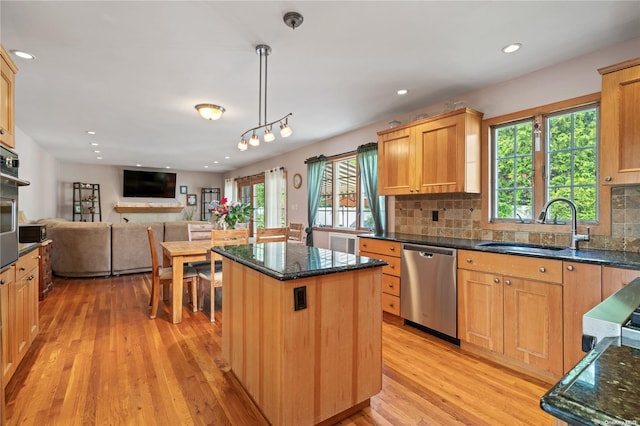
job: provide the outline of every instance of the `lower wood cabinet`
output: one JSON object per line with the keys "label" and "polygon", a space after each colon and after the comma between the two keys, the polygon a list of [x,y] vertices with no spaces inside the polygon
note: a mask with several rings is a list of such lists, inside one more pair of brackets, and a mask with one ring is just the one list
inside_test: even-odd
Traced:
{"label": "lower wood cabinet", "polygon": [[52,240],[47,240],[42,242],[39,249],[40,258],[39,267],[39,293],[38,297],[40,301],[45,299],[53,288],[53,284],[51,264],[51,260]]}
{"label": "lower wood cabinet", "polygon": [[34,250],[21,256],[15,264],[3,272],[4,284],[0,285],[0,294],[2,306],[2,367],[3,385],[6,386],[37,335],[39,328],[38,294],[39,290],[39,250]]}
{"label": "lower wood cabinet", "polygon": [[387,240],[374,239],[361,237],[359,240],[359,255],[384,260],[389,264],[382,268],[382,305],[383,311],[399,316],[400,314],[400,298],[401,252],[401,243]]}
{"label": "lower wood cabinet", "polygon": [[604,266],[602,269],[602,300],[607,298],[634,279],[640,277],[640,270],[628,269]]}
{"label": "lower wood cabinet", "polygon": [[[458,334],[461,341],[489,350],[524,366],[560,377],[563,372],[562,296],[561,261],[460,250],[458,254]],[[523,276],[507,275],[515,272]],[[548,281],[540,281],[541,277],[547,277]]]}
{"label": "lower wood cabinet", "polygon": [[563,368],[565,373],[572,369],[586,354],[582,350],[582,316],[602,300],[601,293],[602,284],[601,277],[601,266],[592,264],[569,262],[564,261],[563,266],[563,329],[564,353]]}

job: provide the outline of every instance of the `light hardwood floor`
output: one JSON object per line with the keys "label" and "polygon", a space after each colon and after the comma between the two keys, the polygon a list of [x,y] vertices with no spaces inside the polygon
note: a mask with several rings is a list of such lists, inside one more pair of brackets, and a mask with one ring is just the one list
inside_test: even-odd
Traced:
{"label": "light hardwood floor", "polygon": [[[215,359],[221,352],[221,323],[210,324],[203,313],[192,313],[185,306],[182,324],[171,325],[167,306],[163,307],[155,321],[147,317],[150,285],[150,274],[136,274],[117,277],[88,279],[54,279],[54,290],[46,300],[40,303],[40,333],[6,390],[8,424],[47,425],[261,425],[267,423],[230,375],[217,369]],[[552,425],[554,420],[539,408],[539,399],[550,385],[463,353],[459,348],[415,330],[386,322],[383,326],[383,390],[371,400],[371,407],[343,421],[341,425]]]}

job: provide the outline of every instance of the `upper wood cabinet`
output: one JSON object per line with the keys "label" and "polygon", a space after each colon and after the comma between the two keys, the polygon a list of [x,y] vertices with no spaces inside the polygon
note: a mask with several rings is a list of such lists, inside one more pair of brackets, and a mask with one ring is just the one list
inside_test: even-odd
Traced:
{"label": "upper wood cabinet", "polygon": [[10,58],[4,48],[0,44],[0,137],[0,143],[9,148],[15,148],[15,142],[14,107],[15,103],[15,75],[17,72],[17,68]]}
{"label": "upper wood cabinet", "polygon": [[640,183],[640,122],[638,118],[640,114],[640,57],[622,63],[603,68],[598,70],[602,76],[601,111],[601,120],[600,173],[603,184],[608,185],[635,184]]}
{"label": "upper wood cabinet", "polygon": [[400,127],[378,132],[379,180],[379,195],[397,195],[464,192],[479,193],[481,181],[480,144],[480,128],[483,114],[472,109],[465,108],[410,123]]}

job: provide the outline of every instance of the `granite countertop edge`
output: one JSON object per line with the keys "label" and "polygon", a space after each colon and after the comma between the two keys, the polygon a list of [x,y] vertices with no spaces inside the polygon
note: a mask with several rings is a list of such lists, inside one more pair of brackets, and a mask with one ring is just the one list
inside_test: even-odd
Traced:
{"label": "granite countertop edge", "polygon": [[338,273],[384,266],[388,264],[383,260],[361,256],[355,256],[361,259],[367,259],[366,263],[358,263],[350,265],[341,265],[341,266],[310,270],[304,270],[288,273],[281,273],[267,267],[252,262],[241,256],[236,255],[215,247],[211,250],[220,255],[264,274],[279,281],[286,281]]}
{"label": "granite countertop edge", "polygon": [[402,243],[424,244],[439,247],[443,247],[521,256],[543,258],[575,262],[597,264],[616,267],[632,269],[640,269],[640,253],[590,249],[581,249],[574,251],[567,248],[550,253],[531,253],[515,252],[499,247],[490,247],[477,245],[490,242],[486,240],[463,239],[457,238],[435,237],[409,234],[389,233],[384,235],[362,234],[358,236],[361,238],[367,238],[394,241]]}

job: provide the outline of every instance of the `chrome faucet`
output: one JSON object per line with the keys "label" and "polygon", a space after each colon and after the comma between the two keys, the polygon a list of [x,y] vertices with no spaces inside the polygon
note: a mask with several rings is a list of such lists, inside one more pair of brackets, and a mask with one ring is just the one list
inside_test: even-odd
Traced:
{"label": "chrome faucet", "polygon": [[557,202],[565,202],[570,206],[571,212],[571,243],[569,248],[572,250],[578,250],[578,242],[583,241],[587,242],[590,241],[590,228],[587,226],[587,234],[577,234],[577,208],[573,201],[566,198],[561,197],[559,198],[551,199],[545,204],[542,211],[537,219],[537,223],[546,223],[547,211],[551,205]]}

